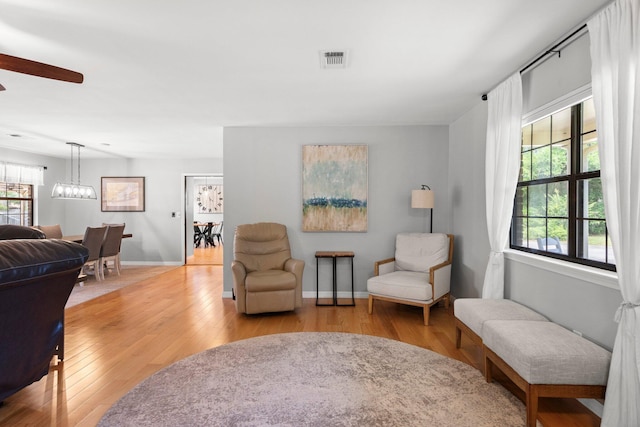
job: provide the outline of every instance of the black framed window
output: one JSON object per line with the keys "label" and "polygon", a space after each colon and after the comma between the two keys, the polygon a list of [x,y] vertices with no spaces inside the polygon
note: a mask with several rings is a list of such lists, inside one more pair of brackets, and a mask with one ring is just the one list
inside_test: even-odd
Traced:
{"label": "black framed window", "polygon": [[0,224],[10,224],[28,226],[33,225],[33,208],[34,204],[33,193],[33,186],[29,184],[8,183],[0,182]]}
{"label": "black framed window", "polygon": [[593,102],[591,98],[571,106],[522,127],[521,166],[516,193],[512,220],[510,244],[511,248],[610,270],[615,270],[615,262],[610,240],[607,232],[601,184],[597,134]]}

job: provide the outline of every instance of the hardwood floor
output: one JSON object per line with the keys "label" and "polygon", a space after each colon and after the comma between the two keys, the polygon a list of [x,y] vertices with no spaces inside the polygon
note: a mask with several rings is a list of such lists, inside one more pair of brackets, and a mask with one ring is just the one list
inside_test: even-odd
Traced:
{"label": "hardwood floor", "polygon": [[[249,316],[236,313],[233,300],[222,298],[222,266],[184,266],[66,310],[66,356],[64,362],[52,367],[49,375],[5,400],[4,406],[0,407],[0,425],[25,426],[94,426],[111,405],[138,383],[160,369],[178,360],[211,347],[256,336],[276,333],[304,331],[334,331],[367,334],[399,340],[426,348],[479,367],[482,353],[467,339],[463,339],[462,349],[456,350],[453,316],[442,307],[432,308],[431,326],[423,327],[421,308],[376,301],[373,316],[367,314],[367,301],[359,298],[355,307],[315,307],[315,299],[305,299],[303,307],[289,313]],[[573,399],[542,400],[539,414],[544,426],[597,426],[601,420]]]}
{"label": "hardwood floor", "polygon": [[223,265],[223,245],[218,244],[214,247],[210,246],[205,247],[202,245],[198,248],[194,248],[193,255],[187,257],[187,265]]}

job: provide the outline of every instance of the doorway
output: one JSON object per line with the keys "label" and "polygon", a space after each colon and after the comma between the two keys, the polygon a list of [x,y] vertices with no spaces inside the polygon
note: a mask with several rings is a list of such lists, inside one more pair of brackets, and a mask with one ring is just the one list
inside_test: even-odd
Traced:
{"label": "doorway", "polygon": [[223,178],[220,174],[184,176],[184,190],[185,198],[184,202],[185,248],[185,265],[223,265],[224,227],[224,207]]}

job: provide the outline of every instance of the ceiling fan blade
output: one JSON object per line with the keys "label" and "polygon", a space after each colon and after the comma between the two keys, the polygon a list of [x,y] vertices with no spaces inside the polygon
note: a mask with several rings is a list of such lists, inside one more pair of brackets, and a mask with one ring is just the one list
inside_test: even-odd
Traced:
{"label": "ceiling fan blade", "polygon": [[0,69],[5,69],[11,71],[47,78],[57,80],[75,83],[83,83],[83,74],[70,70],[30,60],[4,54],[0,54]]}

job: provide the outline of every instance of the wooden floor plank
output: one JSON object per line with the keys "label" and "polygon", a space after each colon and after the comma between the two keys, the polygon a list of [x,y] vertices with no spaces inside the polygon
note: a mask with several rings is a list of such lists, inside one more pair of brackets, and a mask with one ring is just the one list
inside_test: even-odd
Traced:
{"label": "wooden floor plank", "polygon": [[[66,357],[63,364],[55,367],[46,377],[6,399],[0,410],[0,426],[94,426],[111,405],[138,383],[164,367],[183,358],[215,346],[260,335],[289,332],[332,331],[373,335],[399,340],[431,350],[462,361],[479,369],[482,365],[481,350],[464,337],[461,349],[455,349],[455,328],[451,312],[441,307],[432,307],[431,326],[422,325],[422,309],[376,300],[373,315],[367,314],[367,299],[357,299],[355,307],[316,307],[314,299],[305,299],[302,306],[294,312],[264,315],[245,315],[236,313],[233,300],[222,298],[222,265],[187,265],[76,306],[66,310]],[[573,399],[542,399],[539,415],[545,426],[597,426],[601,420]],[[508,389],[518,392],[506,379],[500,378]]]}

